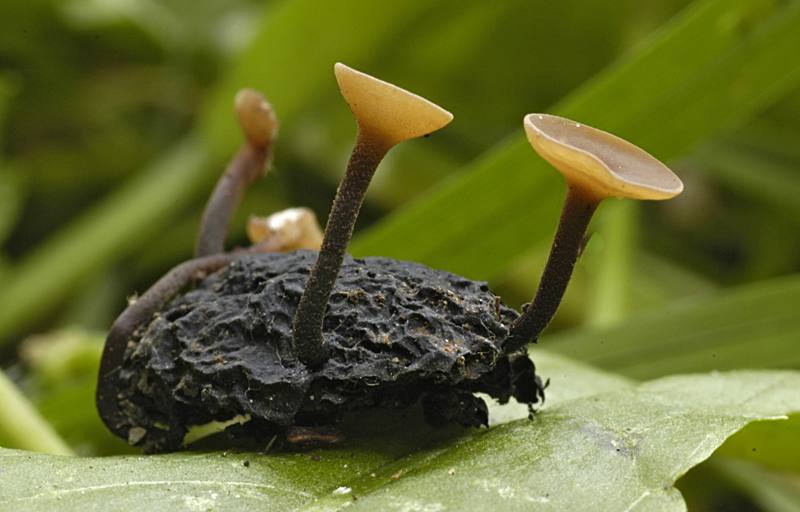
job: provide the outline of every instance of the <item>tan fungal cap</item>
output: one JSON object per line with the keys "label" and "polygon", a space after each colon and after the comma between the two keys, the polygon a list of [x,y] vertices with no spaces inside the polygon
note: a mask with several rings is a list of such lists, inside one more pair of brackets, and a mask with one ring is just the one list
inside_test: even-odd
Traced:
{"label": "tan fungal cap", "polygon": [[352,69],[338,62],[335,66],[335,74],[343,95],[355,116],[360,129],[373,137],[387,149],[402,141],[426,135],[447,125],[453,118],[452,114],[427,100],[393,85]]}
{"label": "tan fungal cap", "polygon": [[234,104],[237,118],[248,142],[257,147],[264,147],[271,143],[277,135],[279,123],[271,105],[261,93],[252,89],[242,89],[236,95]]}
{"label": "tan fungal cap", "polygon": [[677,195],[683,190],[683,183],[669,168],[641,149],[611,134],[559,117],[543,114],[531,114],[525,117],[524,124],[529,141],[538,153],[564,175],[569,185],[582,187],[589,193],[599,199],[613,196],[652,200],[668,199]]}

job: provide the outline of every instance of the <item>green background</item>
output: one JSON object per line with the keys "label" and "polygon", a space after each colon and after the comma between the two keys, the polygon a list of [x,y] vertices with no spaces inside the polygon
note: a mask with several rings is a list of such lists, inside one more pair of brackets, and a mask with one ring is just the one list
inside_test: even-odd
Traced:
{"label": "green background", "polygon": [[[515,309],[533,296],[565,194],[563,179],[536,155],[523,136],[522,117],[535,111],[562,115],[624,137],[668,164],[685,182],[685,193],[668,202],[605,201],[589,229],[594,233],[578,265],[563,306],[538,346],[642,382],[667,375],[743,369],[800,369],[800,2],[787,0],[605,1],[372,1],[38,0],[0,3],[0,359],[6,378],[0,392],[0,447],[98,456],[131,452],[104,431],[93,409],[93,382],[104,333],[134,293],[141,293],[172,266],[191,257],[200,213],[214,182],[242,140],[231,109],[234,95],[242,87],[258,88],[270,99],[282,124],[270,174],[248,192],[232,223],[228,247],[247,244],[243,228],[248,214],[266,215],[289,206],[310,206],[323,224],[355,137],[355,124],[332,75],[338,61],[424,96],[453,113],[454,122],[431,136],[396,146],[379,168],[366,199],[351,248],[354,256],[381,255],[413,260],[485,281]],[[799,510],[797,467],[789,449],[797,444],[791,427],[774,427],[776,432],[739,433],[724,446],[727,454],[741,459],[748,434],[784,446],[781,457],[764,456],[760,466],[741,466],[738,459],[704,463],[679,482],[691,507]]]}

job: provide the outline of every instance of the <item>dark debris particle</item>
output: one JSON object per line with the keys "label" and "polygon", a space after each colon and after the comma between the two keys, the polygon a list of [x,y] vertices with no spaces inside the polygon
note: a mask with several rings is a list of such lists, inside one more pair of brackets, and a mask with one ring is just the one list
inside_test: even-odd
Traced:
{"label": "dark debris particle", "polygon": [[229,420],[238,415],[250,415],[251,421],[227,427],[228,435],[264,442],[294,427],[318,427],[336,424],[344,413],[379,408],[407,408],[422,398],[426,418],[433,424],[458,423],[469,428],[487,424],[488,417],[482,400],[467,397],[483,391],[504,404],[512,395],[525,404],[543,397],[541,383],[524,349],[511,356],[522,363],[513,365],[502,349],[508,326],[519,314],[498,302],[485,284],[415,263],[382,258],[345,259],[322,326],[331,358],[320,368],[310,372],[291,352],[293,316],[318,253],[309,250],[246,256],[197,284],[196,288],[170,302],[146,325],[140,325],[130,341],[120,373],[118,394],[121,408],[130,414],[124,431],[137,426],[149,432],[142,441],[146,452],[170,451],[180,448],[189,426]]}
{"label": "dark debris particle", "polygon": [[314,455],[313,458],[314,460],[318,462],[321,461],[322,457],[318,455]]}
{"label": "dark debris particle", "polygon": [[249,459],[245,459],[247,460],[243,461],[243,465],[246,467],[249,467],[250,465],[250,461]]}

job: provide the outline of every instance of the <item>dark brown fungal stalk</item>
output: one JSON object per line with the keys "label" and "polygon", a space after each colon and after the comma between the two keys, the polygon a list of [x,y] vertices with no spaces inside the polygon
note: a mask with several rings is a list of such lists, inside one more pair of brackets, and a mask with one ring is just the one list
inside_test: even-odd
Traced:
{"label": "dark brown fungal stalk", "polygon": [[558,117],[544,114],[531,114],[525,117],[524,124],[529,141],[538,153],[564,175],[569,188],[551,251],[540,281],[539,287],[532,302],[523,307],[523,314],[510,325],[504,351],[510,353],[536,340],[552,319],[562,299],[580,253],[583,238],[594,211],[602,200],[613,196],[652,200],[668,199],[680,193],[684,189],[680,179],[659,161],[634,145],[605,132]]}
{"label": "dark brown fungal stalk", "polygon": [[278,132],[279,123],[270,104],[260,93],[251,89],[243,89],[237,95],[235,101],[235,109],[240,126],[245,136],[245,143],[233,159],[220,179],[208,201],[202,217],[195,254],[196,259],[223,252],[229,222],[235,208],[247,188],[258,179],[262,177],[269,158],[272,144]]}
{"label": "dark brown fungal stalk", "polygon": [[323,338],[322,326],[326,308],[345,255],[366,190],[378,165],[389,150],[399,142],[428,134],[448,124],[453,119],[450,113],[422,98],[382,81],[337,63],[334,70],[342,92],[356,118],[358,127],[357,139],[329,217],[320,251],[297,309],[293,325],[293,347],[295,355],[306,365],[313,368],[320,366],[328,357]]}

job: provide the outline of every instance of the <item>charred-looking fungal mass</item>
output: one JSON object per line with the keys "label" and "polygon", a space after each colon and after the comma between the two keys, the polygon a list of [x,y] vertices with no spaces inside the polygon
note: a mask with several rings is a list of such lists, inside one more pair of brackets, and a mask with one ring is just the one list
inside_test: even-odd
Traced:
{"label": "charred-looking fungal mass", "polygon": [[432,425],[458,424],[471,428],[488,424],[487,404],[473,393],[482,392],[505,404],[511,397],[531,407],[544,399],[544,387],[527,352],[555,313],[571,275],[588,222],[600,201],[613,195],[660,200],[679,193],[683,185],[666,167],[639,149],[608,134],[559,118],[539,114],[526,116],[525,127],[533,147],[565,175],[569,189],[553,248],[536,295],[521,315],[506,307],[484,284],[416,263],[382,258],[353,259],[346,251],[366,189],[383,156],[396,144],[413,137],[425,136],[447,124],[453,116],[425,99],[337,63],[336,77],[359,126],[356,143],[323,235],[311,211],[293,208],[264,219],[250,219],[251,247],[224,253],[228,222],[245,189],[263,173],[279,123],[262,95],[248,90],[238,96],[235,106],[246,141],[211,195],[201,222],[196,258],[172,269],[120,315],[108,334],[100,366],[96,400],[102,420],[113,433],[148,452],[173,451],[218,430],[266,444],[280,435],[290,442],[339,440],[335,425],[349,413],[379,408],[400,410],[420,402],[425,419]]}
{"label": "charred-looking fungal mass", "polygon": [[119,396],[129,414],[128,428],[144,428],[148,433],[146,449],[153,452],[180,447],[188,426],[229,420],[235,415],[248,415],[251,419],[241,427],[255,438],[266,439],[291,426],[321,426],[333,424],[348,412],[376,408],[406,408],[422,397],[423,413],[431,424],[457,423],[470,428],[488,424],[486,404],[472,393],[484,392],[505,403],[512,395],[526,403],[540,396],[542,386],[524,349],[507,357],[499,348],[508,324],[519,315],[503,305],[495,316],[495,298],[486,285],[418,264],[385,258],[345,259],[330,300],[322,331],[330,356],[328,363],[312,371],[292,351],[293,316],[317,253],[312,251],[289,252],[246,256],[203,281],[198,288],[168,303],[150,323],[143,324],[132,337],[120,376]]}

